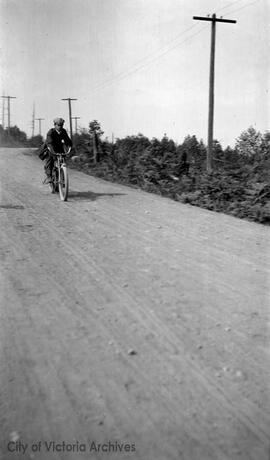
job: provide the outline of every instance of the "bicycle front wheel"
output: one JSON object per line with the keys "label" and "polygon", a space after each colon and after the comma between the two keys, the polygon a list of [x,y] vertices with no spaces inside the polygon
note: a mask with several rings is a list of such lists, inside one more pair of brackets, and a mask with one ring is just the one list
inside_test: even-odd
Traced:
{"label": "bicycle front wheel", "polygon": [[59,173],[59,191],[60,199],[63,201],[67,201],[68,197],[69,185],[67,168],[64,164],[63,166],[61,166]]}

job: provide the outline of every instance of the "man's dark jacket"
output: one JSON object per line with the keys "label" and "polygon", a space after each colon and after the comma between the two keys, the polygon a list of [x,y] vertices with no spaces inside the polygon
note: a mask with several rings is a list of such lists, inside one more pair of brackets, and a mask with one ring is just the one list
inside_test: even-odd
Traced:
{"label": "man's dark jacket", "polygon": [[50,148],[52,153],[60,153],[64,152],[64,144],[69,147],[69,146],[72,147],[72,142],[67,133],[65,129],[63,129],[59,132],[57,132],[55,128],[53,128],[48,131],[46,139],[46,145]]}

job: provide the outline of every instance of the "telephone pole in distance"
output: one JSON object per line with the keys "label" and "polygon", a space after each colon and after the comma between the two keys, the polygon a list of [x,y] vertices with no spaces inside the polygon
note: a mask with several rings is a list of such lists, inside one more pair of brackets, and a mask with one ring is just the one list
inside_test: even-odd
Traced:
{"label": "telephone pole in distance", "polygon": [[212,171],[212,162],[213,140],[213,134],[214,112],[214,86],[215,64],[215,49],[216,27],[216,22],[231,23],[236,23],[236,20],[225,19],[216,17],[216,14],[213,14],[212,17],[193,16],[193,20],[211,21],[211,40],[210,63],[209,90],[209,98],[208,121],[208,137],[207,160],[207,173]]}
{"label": "telephone pole in distance", "polygon": [[2,126],[4,130],[5,128],[5,100],[3,97],[2,110]]}
{"label": "telephone pole in distance", "polygon": [[72,116],[71,105],[71,101],[74,101],[78,99],[70,98],[64,98],[66,99],[61,99],[64,100],[68,101],[69,110],[69,114],[70,130],[70,137],[72,140],[73,135],[72,130]]}
{"label": "telephone pole in distance", "polygon": [[35,103],[33,104],[33,108],[32,123],[32,137],[34,137],[35,125]]}
{"label": "telephone pole in distance", "polygon": [[81,118],[79,117],[73,117],[71,118],[75,120],[75,132],[77,135],[77,120]]}
{"label": "telephone pole in distance", "polygon": [[17,97],[9,96],[2,96],[3,99],[7,99],[8,101],[8,130],[10,130],[10,99],[13,99]]}
{"label": "telephone pole in distance", "polygon": [[39,135],[41,135],[41,121],[45,119],[42,118],[37,118],[34,120],[39,121]]}

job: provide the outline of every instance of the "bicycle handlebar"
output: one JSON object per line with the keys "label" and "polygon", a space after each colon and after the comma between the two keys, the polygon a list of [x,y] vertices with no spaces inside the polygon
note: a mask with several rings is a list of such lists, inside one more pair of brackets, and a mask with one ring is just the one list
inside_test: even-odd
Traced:
{"label": "bicycle handlebar", "polygon": [[60,156],[67,156],[70,152],[71,151],[71,147],[69,147],[67,152],[60,153],[56,153],[53,155]]}

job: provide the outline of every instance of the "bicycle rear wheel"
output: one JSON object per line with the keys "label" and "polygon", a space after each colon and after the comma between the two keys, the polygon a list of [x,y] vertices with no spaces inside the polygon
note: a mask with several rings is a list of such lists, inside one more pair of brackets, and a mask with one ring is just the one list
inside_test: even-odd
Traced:
{"label": "bicycle rear wheel", "polygon": [[59,191],[60,199],[63,201],[67,201],[68,197],[69,185],[67,168],[64,164],[63,166],[61,166],[59,173],[60,174],[59,181]]}

